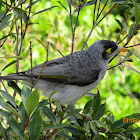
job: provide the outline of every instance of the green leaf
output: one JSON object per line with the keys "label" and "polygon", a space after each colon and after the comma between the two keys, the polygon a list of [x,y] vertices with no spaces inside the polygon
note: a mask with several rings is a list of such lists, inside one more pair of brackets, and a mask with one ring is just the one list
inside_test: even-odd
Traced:
{"label": "green leaf", "polygon": [[59,124],[53,125],[49,125],[43,128],[46,130],[58,129],[62,129],[68,125],[69,124],[63,123],[65,124]]}
{"label": "green leaf", "polygon": [[134,114],[127,116],[116,121],[111,125],[110,129],[113,131],[120,128],[126,128],[132,125],[138,121],[140,120],[140,113],[134,113]]}
{"label": "green leaf", "polygon": [[39,102],[39,93],[37,89],[33,91],[30,96],[28,96],[26,103],[26,110],[29,117],[33,111],[38,104]]}
{"label": "green leaf", "polygon": [[121,28],[123,28],[123,24],[117,19],[115,19],[117,23],[118,23]]}
{"label": "green leaf", "polygon": [[1,22],[0,31],[4,29],[5,27],[9,25],[10,21],[9,21],[12,15],[13,14],[8,14],[8,16],[7,14]]}
{"label": "green leaf", "polygon": [[15,8],[13,11],[16,16],[17,16],[16,21],[22,17],[23,19],[25,24],[27,24],[27,15],[25,10],[24,12],[24,10],[19,8]]}
{"label": "green leaf", "polygon": [[90,123],[89,121],[90,127],[92,131],[95,135],[95,140],[99,140],[99,135],[95,127],[94,122],[90,121]]}
{"label": "green leaf", "polygon": [[36,107],[35,110],[36,111],[46,105],[49,104],[48,99],[46,99],[40,102],[39,103]]}
{"label": "green leaf", "polygon": [[134,55],[140,59],[140,56],[132,50],[130,48],[129,50],[130,52],[134,54]]}
{"label": "green leaf", "polygon": [[93,102],[93,109],[94,113],[93,111],[93,117],[95,115],[98,110],[99,110],[100,106],[101,99],[99,91],[98,91],[97,95],[94,97]]}
{"label": "green leaf", "polygon": [[125,59],[129,58],[132,54],[132,52],[130,51],[126,54]]}
{"label": "green leaf", "polygon": [[8,22],[4,24],[1,24],[0,28],[0,32],[1,31],[6,27],[9,25],[10,21],[6,21]]}
{"label": "green leaf", "polygon": [[24,133],[20,124],[12,117],[11,116],[9,123],[9,125],[15,133],[21,140],[25,140],[24,137]]}
{"label": "green leaf", "polygon": [[84,111],[87,113],[89,113],[91,108],[93,105],[93,100],[91,100],[87,102],[84,107]]}
{"label": "green leaf", "polygon": [[21,102],[18,108],[18,112],[22,118],[21,121],[23,127],[23,124],[27,121],[28,117],[27,113],[22,102]]}
{"label": "green leaf", "polygon": [[8,103],[4,103],[0,102],[0,106],[1,106],[9,111],[13,113],[21,118],[20,114],[9,104]]}
{"label": "green leaf", "polygon": [[118,67],[121,72],[122,72],[122,67],[118,65],[117,67]]}
{"label": "green leaf", "polygon": [[8,84],[8,86],[10,86],[12,88],[21,96],[21,90],[14,81],[7,80]]}
{"label": "green leaf", "polygon": [[129,6],[128,9],[125,10],[125,18],[128,19],[132,16],[131,9]]}
{"label": "green leaf", "polygon": [[65,119],[74,115],[79,114],[79,112],[82,110],[80,109],[76,109],[74,110],[70,110],[66,116],[64,117]]}
{"label": "green leaf", "polygon": [[132,70],[140,74],[140,72],[137,70],[127,65],[123,64],[122,65],[127,67]]}
{"label": "green leaf", "polygon": [[128,40],[132,38],[130,37],[132,37],[138,33],[138,31],[136,29],[136,23],[133,23],[130,28],[128,34],[127,40],[128,38]]}
{"label": "green leaf", "polygon": [[63,132],[64,133],[60,132],[55,133],[59,135],[60,135],[67,139],[68,140],[75,140],[75,138],[72,138],[72,137],[68,135]]}
{"label": "green leaf", "polygon": [[69,14],[69,12],[65,6],[59,1],[56,1],[66,10]]}
{"label": "green leaf", "polygon": [[96,113],[96,114],[93,115],[93,119],[97,120],[101,118],[104,114],[106,109],[106,103],[105,103],[101,105],[99,109]]}
{"label": "green leaf", "polygon": [[0,20],[1,20],[7,11],[7,9],[5,10],[4,11],[0,13]]}
{"label": "green leaf", "polygon": [[65,130],[72,133],[72,134],[77,135],[85,135],[84,131],[83,131],[71,126],[67,126],[63,128]]}
{"label": "green leaf", "polygon": [[131,128],[126,130],[125,132],[128,134],[139,133],[140,135],[140,127],[136,127],[138,128]]}
{"label": "green leaf", "polygon": [[0,109],[0,113],[2,117],[3,116],[7,118],[8,119],[10,119],[11,115],[9,112],[5,111],[2,109]]}
{"label": "green leaf", "polygon": [[57,92],[59,91],[53,91],[49,96],[49,98],[47,99],[49,99]]}
{"label": "green leaf", "polygon": [[9,21],[12,16],[12,14],[9,14],[5,16],[1,23],[1,24],[5,24]]}
{"label": "green leaf", "polygon": [[58,111],[62,111],[62,108],[59,102],[55,100],[54,101]]}
{"label": "green leaf", "polygon": [[56,121],[54,113],[46,106],[42,106],[44,107],[41,109],[46,116],[51,120],[52,120],[52,121],[56,126]]}
{"label": "green leaf", "polygon": [[40,40],[35,37],[33,38],[37,40],[35,41],[39,41],[37,42],[40,43],[45,49],[46,51],[46,47],[41,40]]}
{"label": "green leaf", "polygon": [[[33,2],[32,1],[32,6],[38,2],[39,1],[41,0],[37,0]],[[31,5],[28,5],[25,10],[27,10],[30,6]]]}
{"label": "green leaf", "polygon": [[0,124],[0,129],[2,136],[2,137],[4,140],[8,140],[8,136],[6,131],[4,127],[3,127],[1,123]]}
{"label": "green leaf", "polygon": [[16,106],[16,104],[13,97],[8,93],[4,91],[0,90],[1,93],[3,97],[9,101],[15,108]]}
{"label": "green leaf", "polygon": [[29,128],[30,140],[36,140],[38,137],[39,136],[42,123],[42,118],[40,114],[40,113],[39,109],[38,111],[36,111],[30,123]]}
{"label": "green leaf", "polygon": [[[1,71],[2,74],[2,70],[3,71],[10,66],[17,62],[17,60],[15,60],[11,62],[4,67]],[[21,60],[21,59],[22,58],[18,59]]]}
{"label": "green leaf", "polygon": [[95,120],[93,121],[98,127],[102,128],[106,128],[107,130],[107,124],[99,120]]}
{"label": "green leaf", "polygon": [[138,5],[135,0],[133,0],[134,4],[134,11],[135,19],[137,26],[140,22],[140,12],[138,6]]}
{"label": "green leaf", "polygon": [[34,13],[31,17],[35,15],[39,14],[46,11],[56,7],[60,7],[58,6],[52,6],[52,7],[44,9],[38,12]]}
{"label": "green leaf", "polygon": [[23,86],[22,90],[21,91],[22,101],[25,108],[26,110],[26,103],[28,96],[32,95],[31,94],[31,90],[26,86]]}

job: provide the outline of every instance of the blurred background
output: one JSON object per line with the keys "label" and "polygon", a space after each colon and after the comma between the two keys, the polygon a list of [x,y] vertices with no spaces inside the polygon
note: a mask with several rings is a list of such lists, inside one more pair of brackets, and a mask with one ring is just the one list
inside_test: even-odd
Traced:
{"label": "blurred background", "polygon": [[[27,29],[22,49],[21,56],[27,57],[21,60],[20,59],[19,71],[26,70],[30,68],[30,55],[29,53],[30,41],[32,42],[33,66],[35,66],[41,63],[45,62],[47,55],[46,49],[41,44],[47,45],[47,41],[50,43],[49,48],[49,60],[62,57],[59,51],[65,56],[71,53],[71,44],[72,36],[69,16],[66,10],[55,0],[41,0],[32,7],[32,11],[31,15],[43,9],[48,8],[54,6],[59,6],[31,17],[31,23]],[[97,89],[100,91],[102,102],[106,102],[107,106],[107,110],[112,111],[116,119],[129,115],[133,113],[140,112],[140,74],[135,72],[131,70],[126,67],[122,67],[122,73],[116,66],[114,69],[108,70],[104,78],[100,83],[97,88],[90,92],[93,93],[97,93]],[[109,40],[116,41],[119,34],[120,27],[119,26],[115,19],[118,19],[122,21],[124,14],[125,7],[119,7],[113,10],[95,29],[92,34],[87,44],[89,46],[93,43],[98,40],[104,39]],[[74,51],[79,51],[87,37],[92,27],[93,10],[93,6],[87,6],[80,11],[80,14],[75,37]],[[0,57],[11,56],[16,56],[16,44],[13,36],[9,36],[4,45],[0,49]],[[132,54],[133,63],[126,62],[128,63],[126,64],[138,70],[140,70],[140,60]],[[85,104],[91,97],[86,95],[76,102],[76,108],[82,108]],[[13,58],[0,58],[0,71],[9,63],[16,59]],[[3,71],[0,75],[6,75],[10,73],[16,72],[16,63]],[[140,34],[139,34],[133,38],[129,44],[129,46],[134,44],[138,44],[140,40]],[[6,35],[10,31],[10,26],[8,26],[1,31],[0,32],[0,38]],[[110,63],[109,67],[116,65],[118,61],[117,57]],[[140,46],[135,47],[135,52],[140,55]],[[104,15],[110,9],[111,5],[108,5],[103,13]],[[73,13],[73,23],[75,23],[77,13]],[[60,2],[65,6],[68,7],[64,0]],[[133,21],[129,20],[127,25],[131,25]],[[125,44],[125,40],[119,45],[123,46]],[[16,28],[13,26],[13,33],[16,32]],[[17,97],[17,102],[21,99]],[[120,38],[123,39],[123,33]],[[17,20],[17,24],[21,23]],[[7,89],[11,90],[8,86]],[[2,89],[4,88],[0,85]]]}

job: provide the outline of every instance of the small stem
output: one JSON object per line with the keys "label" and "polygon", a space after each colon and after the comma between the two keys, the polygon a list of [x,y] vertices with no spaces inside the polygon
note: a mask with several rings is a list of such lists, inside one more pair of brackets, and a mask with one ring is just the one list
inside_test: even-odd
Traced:
{"label": "small stem", "polygon": [[49,51],[48,50],[49,46],[49,42],[47,42],[46,50],[47,52],[46,61],[48,62]]}
{"label": "small stem", "polygon": [[80,12],[80,5],[79,7],[76,21],[74,28],[72,32],[72,46],[71,53],[73,53],[74,45],[75,32],[77,25]]}
{"label": "small stem", "polygon": [[31,68],[31,92],[33,88],[33,71],[32,58],[32,45],[31,44],[32,42],[30,40],[30,56]]}
{"label": "small stem", "polygon": [[22,33],[21,40],[20,48],[19,51],[18,55],[20,56],[21,50],[22,50],[23,42],[25,35],[28,25],[29,20],[30,18],[31,8],[32,4],[32,0],[30,0],[29,11],[26,24],[25,26],[24,33]]}
{"label": "small stem", "polygon": [[[49,60],[45,61],[44,65],[42,67],[41,71],[33,85],[33,88],[35,86],[41,75],[44,69],[46,64],[48,61]],[[48,41],[47,48],[49,46],[49,42]]]}
{"label": "small stem", "polygon": [[96,22],[100,16],[105,8],[109,0],[107,0],[103,7],[101,11],[97,17]]}
{"label": "small stem", "polygon": [[123,47],[125,47],[130,41],[133,37],[134,36],[131,36],[124,45]]}
{"label": "small stem", "polygon": [[119,53],[118,53],[110,59],[109,63],[111,63],[113,59],[117,56],[118,56]]}
{"label": "small stem", "polygon": [[126,61],[126,59],[125,59],[116,65],[107,69],[108,70],[116,67],[120,65]]}
{"label": "small stem", "polygon": [[99,22],[98,21],[96,26],[109,14],[117,4],[116,2],[109,11],[101,18]]}
{"label": "small stem", "polygon": [[95,14],[96,10],[97,0],[95,2],[95,3],[93,16],[93,26],[95,23]]}
{"label": "small stem", "polygon": [[140,43],[138,44],[137,44],[130,46],[124,47],[127,48],[138,46],[140,45]]}
{"label": "small stem", "polygon": [[97,22],[99,15],[100,8],[100,4],[101,0],[99,2],[97,15],[96,18],[96,22]]}
{"label": "small stem", "polygon": [[16,6],[15,6],[8,10],[11,11],[12,10],[25,3],[27,0],[25,0],[23,1]]}
{"label": "small stem", "polygon": [[83,50],[85,46],[91,35],[93,31],[96,26],[96,24],[94,24],[91,30],[88,35],[88,36],[81,49],[82,50]]}
{"label": "small stem", "polygon": [[[9,34],[6,36],[9,36],[10,35],[12,30],[13,30],[14,24],[13,22],[11,29],[10,27],[10,29]],[[0,46],[0,48],[3,46],[6,41],[8,37],[3,41],[3,42]]]}
{"label": "small stem", "polygon": [[112,7],[100,20],[100,22],[99,20],[96,24],[95,22],[91,30],[88,35],[88,36],[81,49],[82,50],[83,50],[85,46],[87,43],[87,42],[89,39],[91,35],[94,28],[107,16],[113,9],[117,4],[116,2]]}
{"label": "small stem", "polygon": [[119,42],[117,43],[119,44],[129,36],[127,35]]}
{"label": "small stem", "polygon": [[70,15],[70,20],[72,33],[72,46],[71,53],[73,53],[73,50],[74,46],[73,48],[74,44],[74,32],[72,20],[72,14],[71,3],[69,3],[70,12],[69,17]]}
{"label": "small stem", "polygon": [[22,127],[23,131],[25,131],[26,128],[29,124],[30,120],[29,115],[27,121],[27,122],[23,124],[23,129]]}

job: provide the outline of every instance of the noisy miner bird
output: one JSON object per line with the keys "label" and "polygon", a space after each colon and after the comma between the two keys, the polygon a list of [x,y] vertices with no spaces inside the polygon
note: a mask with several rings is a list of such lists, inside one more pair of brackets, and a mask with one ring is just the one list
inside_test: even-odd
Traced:
{"label": "noisy miner bird", "polygon": [[[53,94],[51,98],[56,100],[60,102],[62,104],[69,104],[67,105],[73,104],[83,96],[89,92],[96,87],[103,78],[107,70],[110,58],[115,55],[119,52],[124,50],[126,49],[122,49],[119,45],[112,41],[106,40],[99,40],[94,43],[86,50],[84,50],[78,51],[61,58],[46,62],[45,66],[44,67],[44,63],[33,67],[33,75],[31,75],[31,69],[22,72],[11,74],[7,76],[0,76],[0,80],[19,80],[24,81],[27,85],[31,86],[32,81],[31,80],[32,78],[34,83],[39,75],[41,76],[35,85],[35,88],[42,90],[44,95],[48,97],[49,97],[52,92],[56,91],[57,92]],[[43,66],[43,70],[42,72],[42,68]]]}

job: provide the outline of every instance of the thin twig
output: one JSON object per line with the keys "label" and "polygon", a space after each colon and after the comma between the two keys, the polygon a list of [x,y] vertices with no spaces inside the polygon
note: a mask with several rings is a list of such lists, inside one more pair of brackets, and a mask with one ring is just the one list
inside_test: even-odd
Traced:
{"label": "thin twig", "polygon": [[96,10],[97,0],[95,2],[95,3],[93,16],[93,26],[95,23],[95,14]]}
{"label": "thin twig", "polygon": [[[44,69],[46,64],[48,61],[47,60],[45,61],[40,73],[37,78],[33,85],[33,88],[35,86],[39,79]],[[49,46],[49,41],[47,44],[47,49]]]}
{"label": "thin twig", "polygon": [[140,43],[138,44],[137,44],[130,46],[124,47],[127,48],[138,46],[140,45]]}
{"label": "thin twig", "polygon": [[113,59],[117,56],[118,56],[119,53],[118,53],[110,59],[109,63],[111,63]]}
{"label": "thin twig", "polygon": [[48,63],[49,51],[48,50],[49,46],[49,42],[47,42],[46,50],[47,52],[46,60]]}
{"label": "thin twig", "polygon": [[127,35],[119,42],[117,43],[119,44],[123,41],[129,36]]}
{"label": "thin twig", "polygon": [[96,26],[96,24],[94,24],[91,30],[88,35],[88,36],[81,49],[82,51],[84,48],[87,43],[87,42],[89,39],[93,31]]}
{"label": "thin twig", "polygon": [[8,10],[10,11],[17,8],[19,6],[25,3],[27,0],[25,0],[23,1],[16,6],[15,6]]}
{"label": "thin twig", "polygon": [[100,6],[101,0],[100,0],[98,6],[98,10],[96,18],[96,23],[99,16]]}
{"label": "thin twig", "polygon": [[71,53],[73,53],[74,45],[75,32],[77,25],[80,12],[80,7],[79,5],[78,12],[76,22],[74,28],[72,32],[72,46]]}
{"label": "thin twig", "polygon": [[87,42],[89,39],[92,33],[92,32],[97,25],[110,13],[117,4],[116,2],[112,7],[100,20],[100,22],[99,20],[96,24],[95,22],[91,30],[88,35],[88,36],[81,49],[82,50],[83,50],[85,46],[87,43]]}
{"label": "thin twig", "polygon": [[109,14],[117,4],[116,2],[112,7],[100,20],[100,21],[97,22],[96,26]]}
{"label": "thin twig", "polygon": [[[14,24],[13,22],[11,29],[10,27],[10,29],[9,34],[6,36],[9,36],[10,35],[12,30],[13,30]],[[0,48],[3,46],[6,41],[8,37],[3,41],[3,42],[0,46]]]}
{"label": "thin twig", "polygon": [[70,12],[69,17],[70,15],[70,20],[72,33],[72,46],[71,53],[73,53],[74,40],[74,32],[72,20],[72,12],[71,3],[69,3]]}
{"label": "thin twig", "polygon": [[57,50],[60,54],[63,58],[65,56],[60,52],[61,51],[57,49]]}
{"label": "thin twig", "polygon": [[126,61],[126,59],[125,59],[116,65],[107,69],[108,70],[116,67],[120,65]]}
{"label": "thin twig", "polygon": [[[17,38],[16,41],[16,57],[18,55],[18,51],[19,37],[19,25],[18,27],[15,21],[16,29],[16,34]],[[16,67],[16,73],[18,73],[19,65],[19,58],[17,58]],[[13,97],[15,100],[16,95],[16,91],[14,90]],[[16,82],[17,84],[17,79]]]}
{"label": "thin twig", "polygon": [[29,11],[28,15],[27,20],[24,31],[22,34],[21,38],[21,42],[19,51],[18,55],[20,56],[21,50],[22,50],[23,42],[25,35],[28,25],[28,23],[30,18],[31,8],[32,4],[32,0],[30,0]]}
{"label": "thin twig", "polygon": [[109,0],[107,0],[102,9],[98,16],[97,15],[96,22],[100,16],[105,8]]}
{"label": "thin twig", "polygon": [[31,69],[31,91],[33,88],[33,71],[32,58],[32,45],[31,44],[32,42],[30,40],[30,57]]}
{"label": "thin twig", "polygon": [[123,47],[127,47],[126,46],[130,41],[133,37],[134,36],[131,36],[124,45]]}

